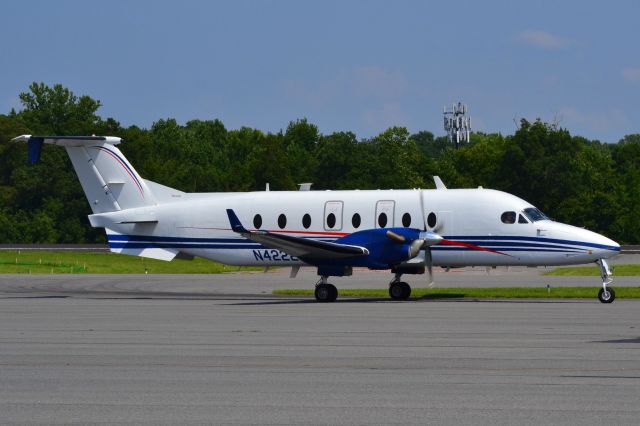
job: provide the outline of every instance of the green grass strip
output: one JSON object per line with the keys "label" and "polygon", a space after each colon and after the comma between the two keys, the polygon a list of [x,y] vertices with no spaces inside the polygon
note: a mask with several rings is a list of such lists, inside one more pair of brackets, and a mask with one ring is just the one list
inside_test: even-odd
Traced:
{"label": "green grass strip", "polygon": [[[411,298],[438,299],[471,298],[476,299],[531,298],[535,299],[554,298],[569,298],[573,299],[590,298],[596,298],[599,290],[598,286],[590,287],[551,287],[548,291],[547,287],[539,288],[526,287],[496,288],[413,288]],[[339,289],[339,296],[366,297],[389,297],[387,289]],[[640,298],[640,287],[614,287],[616,298]],[[276,295],[313,296],[315,289],[277,289],[272,292]]]}
{"label": "green grass strip", "polygon": [[211,274],[252,270],[259,270],[263,268],[249,268],[224,265],[219,263],[199,258],[191,260],[183,260],[177,259],[170,262],[112,253],[95,252],[65,251],[0,251],[0,274],[77,274],[81,273],[102,274]]}
{"label": "green grass strip", "polygon": [[[581,266],[579,267],[561,267],[545,273],[546,276],[600,276],[600,272],[598,266]],[[640,264],[621,264],[619,265],[612,266],[614,274],[614,276],[640,276]]]}

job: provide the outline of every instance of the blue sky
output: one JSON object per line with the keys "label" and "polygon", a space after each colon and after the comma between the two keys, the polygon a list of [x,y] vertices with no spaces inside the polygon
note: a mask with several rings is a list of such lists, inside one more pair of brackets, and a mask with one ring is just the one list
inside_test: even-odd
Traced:
{"label": "blue sky", "polygon": [[17,97],[33,81],[64,84],[77,94],[88,94],[104,103],[99,114],[116,118],[123,124],[147,127],[159,119],[172,117],[183,123],[190,119],[221,119],[229,129],[247,126],[275,132],[297,118],[306,117],[324,132],[352,130],[361,138],[372,136],[393,125],[407,126],[411,132],[426,130],[442,135],[442,107],[460,99],[469,105],[474,130],[512,134],[520,117],[558,122],[575,134],[614,143],[626,134],[640,133],[640,26],[640,2],[634,1],[447,1],[201,1],[3,1],[0,52],[0,114],[20,105]]}

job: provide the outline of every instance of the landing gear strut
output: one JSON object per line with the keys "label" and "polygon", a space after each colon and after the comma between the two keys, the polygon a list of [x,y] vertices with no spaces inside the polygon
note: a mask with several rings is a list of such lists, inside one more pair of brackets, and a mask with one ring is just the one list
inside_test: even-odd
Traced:
{"label": "landing gear strut", "polygon": [[405,300],[409,299],[411,292],[411,288],[408,283],[400,281],[401,274],[396,273],[394,279],[390,282],[389,289],[389,294],[392,300]]}
{"label": "landing gear strut", "polygon": [[600,268],[600,272],[602,280],[602,287],[599,291],[598,295],[598,299],[603,303],[612,303],[615,299],[615,292],[613,288],[609,287],[613,280],[612,273],[607,263],[604,259],[600,259],[596,261],[596,262]]}
{"label": "landing gear strut", "polygon": [[333,302],[337,299],[338,293],[337,289],[334,285],[327,282],[328,275],[323,275],[316,285],[315,292],[315,297],[318,302],[326,303]]}

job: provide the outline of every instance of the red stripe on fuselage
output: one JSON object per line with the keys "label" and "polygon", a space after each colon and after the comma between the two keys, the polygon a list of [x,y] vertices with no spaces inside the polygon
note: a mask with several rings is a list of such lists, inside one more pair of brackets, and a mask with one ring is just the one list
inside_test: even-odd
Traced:
{"label": "red stripe on fuselage", "polygon": [[479,246],[463,242],[456,241],[443,239],[438,243],[439,245],[460,246],[468,248],[479,251],[483,251],[512,257],[511,255],[491,249],[486,248]]}

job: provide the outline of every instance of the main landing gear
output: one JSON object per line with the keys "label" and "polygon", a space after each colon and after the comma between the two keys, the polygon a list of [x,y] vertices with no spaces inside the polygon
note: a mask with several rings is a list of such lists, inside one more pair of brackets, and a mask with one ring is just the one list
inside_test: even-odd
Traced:
{"label": "main landing gear", "polygon": [[604,259],[600,259],[596,261],[596,262],[600,268],[600,272],[602,280],[602,287],[599,291],[598,295],[598,299],[603,303],[612,303],[615,299],[615,292],[613,288],[609,287],[613,280],[612,273],[607,263]]}
{"label": "main landing gear", "polygon": [[332,302],[336,301],[338,294],[337,288],[332,284],[328,283],[327,280],[328,276],[323,275],[316,285],[315,292],[315,297],[317,301],[325,303]]}
{"label": "main landing gear", "polygon": [[[341,268],[337,269],[325,268],[319,268],[318,273],[321,278],[316,284],[314,295],[315,294],[316,301],[323,303],[335,302],[339,292],[335,286],[327,281],[329,276],[350,276],[352,272],[351,268]],[[419,264],[419,267],[406,267],[402,269],[397,268],[391,269],[395,276],[389,285],[389,294],[392,300],[408,300],[411,294],[411,288],[408,283],[401,281],[403,273],[415,274],[418,273],[424,273],[424,266]]]}
{"label": "main landing gear", "polygon": [[389,294],[392,300],[405,300],[409,299],[411,292],[411,288],[409,284],[405,282],[400,281],[401,274],[396,274],[394,278],[389,285]]}

